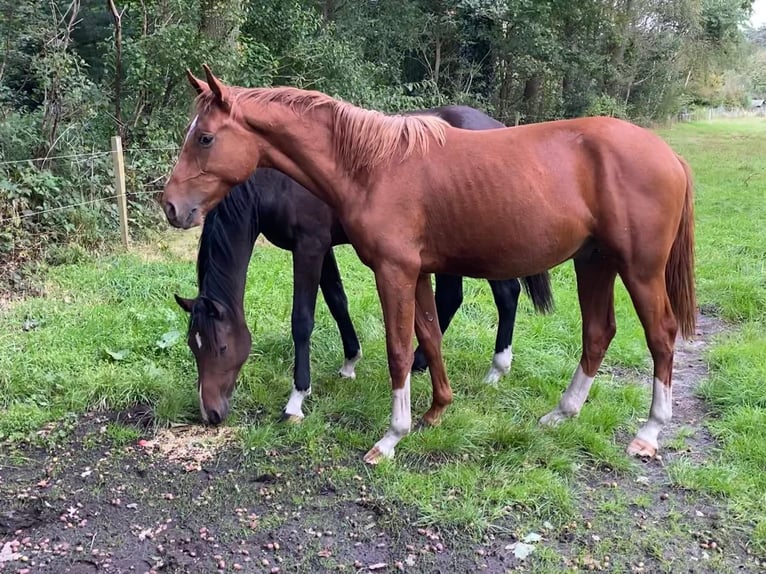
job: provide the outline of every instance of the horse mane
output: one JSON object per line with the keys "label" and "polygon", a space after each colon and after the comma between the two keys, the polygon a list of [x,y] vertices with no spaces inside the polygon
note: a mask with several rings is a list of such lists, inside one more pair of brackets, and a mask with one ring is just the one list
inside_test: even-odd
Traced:
{"label": "horse mane", "polygon": [[[432,115],[387,115],[377,111],[364,109],[316,91],[309,91],[291,87],[261,88],[247,88],[229,87],[229,92],[232,97],[231,114],[241,115],[241,107],[248,102],[284,104],[299,114],[318,107],[330,107],[333,119],[333,136],[337,157],[352,173],[373,168],[396,158],[403,160],[412,155],[427,153],[431,140],[435,140],[438,145],[443,145],[446,138],[445,129],[449,124],[440,117]],[[215,97],[209,90],[197,97],[197,110],[204,110],[215,104]]]}
{"label": "horse mane", "polygon": [[[237,186],[214,208],[207,214],[200,237],[197,261],[197,277],[199,297],[191,313],[188,327],[190,335],[194,330],[202,335],[203,346],[216,352],[218,348],[214,319],[209,313],[200,299],[204,297],[225,307],[227,311],[232,312],[242,303],[237,298],[242,282],[242,274],[246,273],[249,262],[249,256],[259,232],[258,213],[258,195],[257,188],[250,189],[249,181]],[[242,250],[248,252],[248,257],[243,257]]]}

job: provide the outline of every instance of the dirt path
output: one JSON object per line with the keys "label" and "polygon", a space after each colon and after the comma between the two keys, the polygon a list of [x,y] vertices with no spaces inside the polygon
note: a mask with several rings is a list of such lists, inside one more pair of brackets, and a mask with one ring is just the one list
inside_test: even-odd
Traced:
{"label": "dirt path", "polygon": [[[504,573],[511,570],[554,572],[571,569],[630,572],[695,572],[758,571],[762,566],[746,552],[740,531],[732,527],[719,503],[671,487],[666,466],[683,456],[695,462],[705,461],[713,442],[701,424],[705,412],[693,389],[708,374],[704,354],[713,336],[725,328],[720,321],[702,316],[697,341],[679,344],[676,356],[674,420],[663,436],[685,446],[664,451],[662,460],[638,463],[638,474],[615,475],[603,470],[583,470],[573,486],[581,496],[580,519],[557,529],[548,524],[531,525],[525,547],[512,534],[489,536],[479,542],[451,532],[437,532],[412,526],[412,513],[376,496],[361,476],[339,483],[325,476],[322,468],[307,468],[288,453],[273,453],[255,469],[241,460],[240,453],[214,432],[178,427],[147,441],[122,440],[107,431],[110,421],[145,428],[152,416],[139,408],[117,415],[92,414],[78,422],[57,440],[59,427],[47,429],[39,439],[47,448],[4,449],[0,470],[0,573],[263,572],[477,572]],[[533,552],[525,561],[517,556],[524,548]],[[518,524],[506,524],[507,532],[518,531]]]}

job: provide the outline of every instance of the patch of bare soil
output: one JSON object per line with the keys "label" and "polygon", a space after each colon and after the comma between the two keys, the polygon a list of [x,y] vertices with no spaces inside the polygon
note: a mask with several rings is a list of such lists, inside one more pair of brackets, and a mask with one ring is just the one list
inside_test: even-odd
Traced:
{"label": "patch of bare soil", "polygon": [[43,449],[25,448],[3,456],[0,468],[0,567],[1,573],[103,573],[318,572],[473,572],[484,563],[474,544],[462,538],[446,538],[440,533],[410,525],[410,514],[370,495],[370,488],[359,475],[344,484],[335,484],[322,468],[309,468],[289,456],[272,451],[261,463],[244,463],[237,447],[230,447],[231,430],[180,425],[120,446],[109,439],[106,425],[113,420],[148,428],[151,424],[141,407],[126,413],[89,416],[78,425],[66,444]]}

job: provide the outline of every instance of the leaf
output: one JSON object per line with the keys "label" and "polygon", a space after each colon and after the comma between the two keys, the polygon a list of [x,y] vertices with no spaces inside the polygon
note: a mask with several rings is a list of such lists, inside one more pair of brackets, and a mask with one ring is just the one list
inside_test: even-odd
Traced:
{"label": "leaf", "polygon": [[124,360],[128,356],[130,352],[128,349],[114,350],[108,349],[104,349],[105,353],[110,356],[113,360],[118,361]]}
{"label": "leaf", "polygon": [[513,545],[514,546],[513,551],[515,557],[520,560],[524,560],[535,550],[535,546],[531,544],[527,544],[523,542],[518,542]]}
{"label": "leaf", "polygon": [[542,538],[541,535],[535,532],[530,532],[523,538],[523,542],[526,543],[533,543],[540,542]]}
{"label": "leaf", "polygon": [[159,340],[154,344],[160,349],[166,349],[172,346],[177,343],[181,335],[179,331],[174,329],[163,334]]}

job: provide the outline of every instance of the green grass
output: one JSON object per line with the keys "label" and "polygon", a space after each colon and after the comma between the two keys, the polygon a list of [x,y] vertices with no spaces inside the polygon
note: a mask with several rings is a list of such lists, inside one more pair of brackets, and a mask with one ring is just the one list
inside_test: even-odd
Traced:
{"label": "green grass", "polygon": [[703,466],[684,461],[670,469],[676,484],[698,491],[722,496],[745,525],[754,527],[751,540],[755,552],[766,552],[766,426],[766,230],[766,155],[766,122],[760,120],[703,123],[679,126],[661,133],[677,151],[686,157],[694,168],[697,190],[697,273],[700,304],[737,324],[731,332],[720,337],[709,355],[711,377],[700,385],[699,392],[715,416],[707,425],[721,446]]}
{"label": "green grass", "polygon": [[[552,271],[557,312],[545,317],[533,314],[529,302],[523,297],[516,330],[512,373],[495,388],[482,384],[494,343],[496,313],[486,281],[465,281],[465,302],[445,338],[444,351],[456,399],[439,427],[416,432],[399,444],[396,461],[367,469],[359,458],[384,433],[390,413],[390,388],[387,375],[383,324],[371,273],[359,263],[350,246],[337,249],[352,315],[365,352],[354,382],[335,376],[343,357],[336,328],[324,304],[319,304],[312,346],[313,393],[306,405],[307,418],[299,427],[276,424],[291,388],[292,344],[290,339],[291,255],[271,247],[257,247],[250,269],[247,293],[248,322],[253,332],[253,354],[243,371],[232,406],[232,424],[241,424],[242,450],[255,466],[279,472],[279,461],[269,459],[269,451],[286,452],[307,464],[326,467],[334,479],[347,482],[360,473],[385,500],[414,507],[421,523],[458,526],[476,535],[512,523],[520,526],[547,520],[558,527],[579,514],[583,471],[595,469],[632,477],[635,463],[624,455],[625,444],[648,411],[648,354],[641,329],[623,286],[618,284],[616,296],[618,332],[580,418],[552,430],[539,427],[536,419],[554,406],[576,366],[580,351],[580,321],[571,262]],[[166,333],[185,331],[186,315],[173,303],[173,292],[188,296],[196,292],[193,264],[166,252],[147,261],[138,255],[112,255],[50,268],[47,277],[48,296],[16,303],[0,315],[0,438],[22,441],[47,422],[90,409],[120,409],[141,401],[152,405],[161,422],[197,420],[195,366],[182,336],[169,348],[156,344]],[[766,289],[764,269],[766,206],[766,125],[745,122],[681,125],[661,133],[693,166],[697,183],[698,288],[700,304],[736,324],[733,334],[722,337],[710,356],[713,377],[699,389],[715,414],[709,425],[721,447],[703,467],[684,459],[669,469],[676,484],[722,498],[750,529],[755,548],[766,548],[766,480],[762,471],[766,462],[766,372]],[[413,415],[423,414],[431,402],[428,376],[413,377]],[[598,505],[599,516],[617,518],[630,503],[612,498]],[[134,437],[120,426],[109,426],[107,431],[117,442],[128,442]],[[681,449],[688,434],[684,430],[669,445]],[[634,373],[628,381],[612,373]]]}

